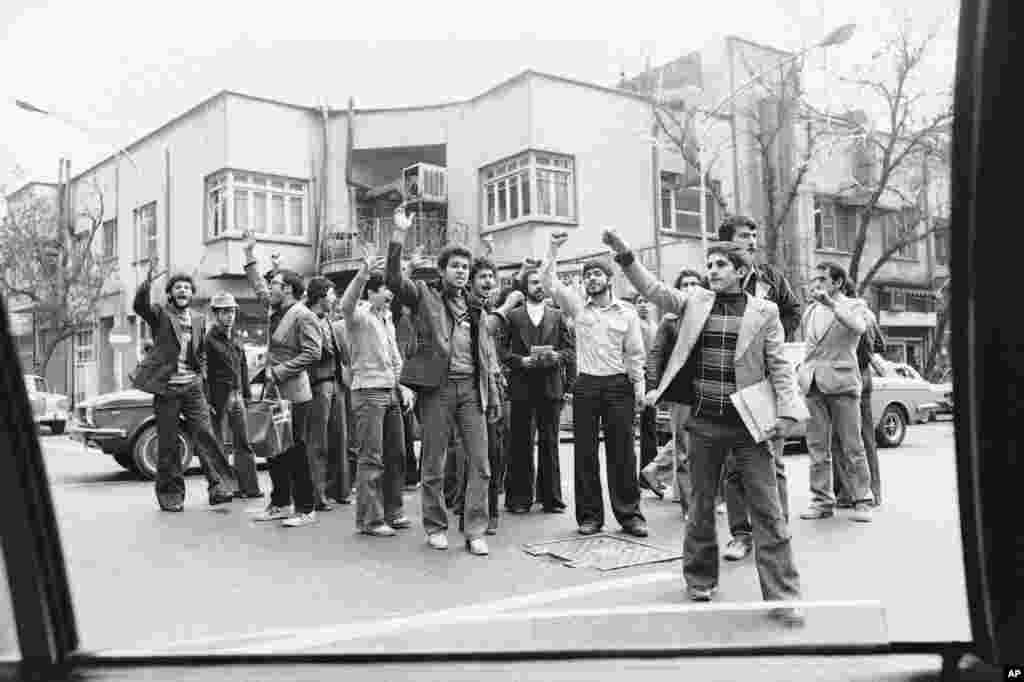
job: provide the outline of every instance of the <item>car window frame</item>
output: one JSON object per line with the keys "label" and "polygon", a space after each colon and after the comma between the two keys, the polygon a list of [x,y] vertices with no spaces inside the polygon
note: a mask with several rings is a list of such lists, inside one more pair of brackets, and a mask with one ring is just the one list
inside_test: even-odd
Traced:
{"label": "car window frame", "polygon": [[[967,268],[984,246],[987,258],[997,254],[996,247],[1015,256],[1020,251],[1004,246],[1008,237],[974,229],[975,225],[995,224],[1001,205],[978,194],[980,170],[989,159],[982,152],[1007,159],[1009,154],[1000,144],[980,145],[983,134],[994,138],[1010,131],[1007,118],[1017,111],[998,108],[1000,64],[1009,64],[1013,33],[1007,0],[963,0],[960,11],[953,153],[953,222],[966,225],[951,235],[954,316],[964,322],[953,329],[955,365],[961,367],[954,392],[965,395],[957,423],[957,464],[966,588],[972,629],[971,642],[923,642],[915,646],[808,648],[795,647],[666,651],[513,653],[487,652],[453,656],[447,653],[367,656],[244,656],[233,660],[246,663],[324,660],[362,662],[481,660],[521,661],[619,657],[764,656],[906,654],[939,652],[953,657],[971,649],[987,660],[1002,660],[1020,640],[1020,616],[1015,621],[1000,607],[994,588],[1021,565],[1012,542],[989,542],[987,523],[1000,523],[996,513],[986,514],[981,491],[987,481],[995,482],[1013,472],[1009,458],[996,450],[986,451],[986,468],[980,469],[980,417],[984,384],[980,383],[981,370],[991,370],[997,359],[985,357],[986,346],[967,347],[972,334],[986,324],[997,325],[1006,315],[996,297],[968,296],[969,286],[958,279],[961,275],[975,282],[1003,278],[1001,267]],[[19,449],[0,457],[0,526],[23,667],[65,672],[69,668],[118,663],[113,659],[101,660],[77,649],[79,642],[63,555],[40,445],[36,437],[23,374],[19,371],[0,374],[0,421],[8,437]],[[233,658],[212,655],[208,657],[160,658],[120,662],[135,666],[225,664]],[[6,325],[0,325],[0,359],[7,367],[21,367]],[[985,409],[1008,426],[1012,410],[999,400],[990,400]],[[0,319],[7,320],[7,304],[0,296]],[[1005,519],[999,528],[1013,536],[1013,529]]]}

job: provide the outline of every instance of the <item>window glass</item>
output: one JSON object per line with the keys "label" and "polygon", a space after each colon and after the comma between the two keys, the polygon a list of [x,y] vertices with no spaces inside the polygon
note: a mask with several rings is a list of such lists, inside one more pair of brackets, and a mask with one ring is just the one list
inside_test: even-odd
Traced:
{"label": "window glass", "polygon": [[302,236],[304,232],[304,218],[303,203],[302,199],[295,197],[289,197],[289,207],[290,213],[289,217],[290,229],[291,236]]}
{"label": "window glass", "polygon": [[254,211],[253,226],[254,232],[264,234],[267,232],[267,196],[265,192],[253,192],[253,207]]}
{"label": "window glass", "polygon": [[236,189],[234,192],[234,213],[235,229],[241,231],[248,229],[249,225],[249,191]]}

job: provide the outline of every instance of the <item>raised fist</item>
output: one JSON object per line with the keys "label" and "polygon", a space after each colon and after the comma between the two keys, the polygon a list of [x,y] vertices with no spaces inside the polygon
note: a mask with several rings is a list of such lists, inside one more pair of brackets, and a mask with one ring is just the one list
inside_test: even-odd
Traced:
{"label": "raised fist", "polygon": [[556,231],[551,234],[550,241],[551,248],[558,249],[568,240],[568,232],[564,231]]}
{"label": "raised fist", "polygon": [[409,229],[412,225],[415,214],[406,212],[404,204],[400,204],[394,211],[394,223],[395,229],[403,232]]}
{"label": "raised fist", "polygon": [[617,253],[624,253],[629,251],[629,247],[621,237],[615,228],[607,228],[602,231],[602,241],[614,251]]}

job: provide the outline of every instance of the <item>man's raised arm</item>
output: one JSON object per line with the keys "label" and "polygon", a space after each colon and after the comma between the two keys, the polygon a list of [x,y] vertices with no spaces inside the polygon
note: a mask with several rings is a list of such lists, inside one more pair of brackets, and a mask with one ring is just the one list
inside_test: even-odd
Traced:
{"label": "man's raised arm", "polygon": [[256,243],[256,239],[254,233],[250,230],[246,230],[245,235],[244,253],[245,259],[245,272],[248,280],[260,304],[266,307],[270,307],[270,295],[269,288],[259,271],[258,264],[254,254]]}
{"label": "man's raised arm", "polygon": [[368,243],[362,243],[363,263],[344,291],[339,306],[341,315],[347,320],[352,318],[361,295],[372,271],[381,265],[377,255],[378,251],[376,244]]}
{"label": "man's raised arm", "polygon": [[398,302],[412,309],[417,309],[419,301],[419,291],[415,283],[402,272],[402,251],[407,231],[412,224],[412,215],[407,215],[402,204],[394,212],[393,228],[389,242],[386,269],[386,283]]}
{"label": "man's raised arm", "polygon": [[150,300],[151,295],[150,290],[155,271],[159,262],[157,256],[153,255],[150,260],[149,267],[145,279],[139,286],[133,301],[133,309],[136,314],[149,325],[151,330],[155,332],[158,323],[157,318]]}
{"label": "man's raised arm", "polygon": [[649,301],[654,303],[663,313],[681,314],[688,298],[688,294],[668,286],[659,280],[635,259],[634,255],[630,248],[615,229],[610,228],[603,230],[602,239],[615,253],[615,259],[622,269],[627,278],[637,291]]}
{"label": "man's raised arm", "polygon": [[571,319],[575,319],[583,309],[584,303],[580,296],[558,280],[555,271],[558,258],[558,251],[568,238],[568,234],[564,232],[556,232],[551,235],[546,262],[540,272],[541,278],[541,284],[545,292],[549,294],[564,314]]}

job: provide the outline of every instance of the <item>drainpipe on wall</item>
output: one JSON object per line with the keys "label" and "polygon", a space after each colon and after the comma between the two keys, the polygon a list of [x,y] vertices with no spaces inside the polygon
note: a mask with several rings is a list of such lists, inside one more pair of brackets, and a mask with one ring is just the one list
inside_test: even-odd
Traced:
{"label": "drainpipe on wall", "polygon": [[345,177],[346,193],[348,209],[348,217],[349,231],[358,234],[358,226],[356,216],[355,194],[353,189],[352,163],[354,144],[354,98],[350,96],[348,101],[347,124],[347,133],[345,163]]}
{"label": "drainpipe on wall", "polygon": [[322,242],[328,220],[328,193],[329,189],[328,170],[329,140],[328,136],[329,128],[329,115],[328,108],[325,101],[320,107],[322,127],[322,150],[320,188],[320,219],[314,228],[314,271],[320,275],[322,259]]}

